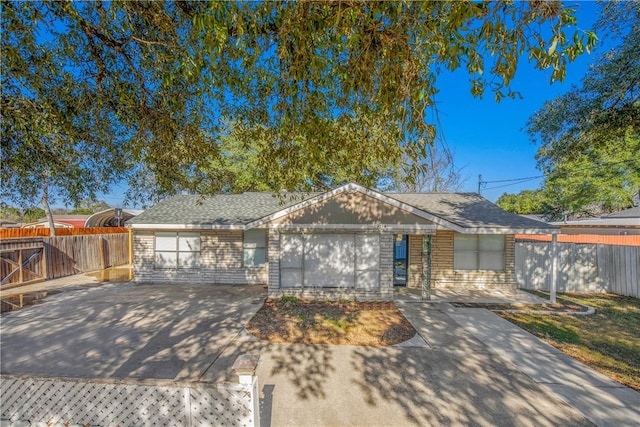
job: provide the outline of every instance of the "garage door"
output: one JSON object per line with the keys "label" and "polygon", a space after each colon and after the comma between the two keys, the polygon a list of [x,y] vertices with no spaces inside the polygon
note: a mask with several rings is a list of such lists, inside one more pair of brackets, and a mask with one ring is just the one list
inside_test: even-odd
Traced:
{"label": "garage door", "polygon": [[355,253],[355,246],[354,235],[315,234],[307,236],[304,247],[305,251],[304,258],[304,287],[353,287],[355,280],[355,267],[354,263]]}
{"label": "garage door", "polygon": [[363,289],[377,289],[379,284],[379,236],[370,234],[318,234],[305,235],[297,234],[281,234],[281,287],[288,287],[356,288]]}

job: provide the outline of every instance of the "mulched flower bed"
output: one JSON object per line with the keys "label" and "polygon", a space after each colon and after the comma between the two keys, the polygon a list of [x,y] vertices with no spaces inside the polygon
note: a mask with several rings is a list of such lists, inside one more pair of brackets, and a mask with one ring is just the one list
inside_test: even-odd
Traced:
{"label": "mulched flower bed", "polygon": [[261,339],[276,343],[294,343],[348,345],[385,346],[396,344],[412,338],[416,332],[393,302],[354,302],[350,301],[332,302],[307,301],[289,297],[267,299],[264,305],[248,323],[247,330]]}

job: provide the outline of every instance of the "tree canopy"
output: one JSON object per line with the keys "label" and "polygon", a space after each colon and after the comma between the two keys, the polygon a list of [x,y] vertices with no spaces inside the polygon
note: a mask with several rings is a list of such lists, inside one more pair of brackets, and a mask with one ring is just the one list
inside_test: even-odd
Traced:
{"label": "tree canopy", "polygon": [[575,217],[594,215],[615,211],[633,206],[633,198],[640,190],[640,10],[637,2],[612,2],[606,4],[599,26],[621,36],[620,45],[610,51],[604,52],[583,78],[580,85],[575,86],[565,94],[545,103],[528,121],[527,130],[534,141],[540,145],[537,155],[539,168],[546,174],[543,189],[547,214],[554,218],[561,218],[564,214]]}
{"label": "tree canopy", "polygon": [[513,194],[505,193],[498,198],[496,204],[503,209],[509,212],[526,215],[533,214],[542,214],[547,211],[547,207],[545,204],[545,196],[541,190],[524,190],[517,194]]}
{"label": "tree canopy", "polygon": [[237,125],[234,135],[241,150],[254,150],[272,186],[278,189],[308,189],[348,179],[372,186],[386,170],[377,166],[409,157],[419,167],[407,170],[409,177],[428,163],[420,162],[436,134],[435,124],[429,121],[440,73],[461,68],[468,71],[470,91],[476,96],[492,93],[496,100],[517,95],[509,86],[521,61],[528,59],[539,69],[552,69],[552,81],[564,78],[566,63],[595,45],[595,34],[576,28],[575,12],[558,1],[522,2],[485,2],[463,1],[429,2],[202,2],[198,1],[4,2],[2,6],[2,195],[25,204],[49,192],[66,200],[79,200],[105,188],[114,180],[130,174],[133,185],[143,183],[164,194],[182,190],[204,193],[220,191],[220,175],[211,166],[224,160],[220,147],[226,135],[223,120],[231,117]]}

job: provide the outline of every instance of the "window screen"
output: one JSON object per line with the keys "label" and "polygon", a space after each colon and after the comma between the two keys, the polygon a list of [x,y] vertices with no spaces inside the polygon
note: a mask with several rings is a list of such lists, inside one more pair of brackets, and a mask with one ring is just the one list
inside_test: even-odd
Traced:
{"label": "window screen", "polygon": [[258,267],[263,266],[266,262],[266,232],[263,230],[248,230],[244,232],[243,239],[243,265],[246,267]]}
{"label": "window screen", "polygon": [[177,269],[198,268],[200,265],[200,234],[194,233],[159,232],[155,234],[155,268]]}
{"label": "window screen", "polygon": [[454,270],[479,270],[504,271],[504,235],[474,235],[456,234],[454,238]]}

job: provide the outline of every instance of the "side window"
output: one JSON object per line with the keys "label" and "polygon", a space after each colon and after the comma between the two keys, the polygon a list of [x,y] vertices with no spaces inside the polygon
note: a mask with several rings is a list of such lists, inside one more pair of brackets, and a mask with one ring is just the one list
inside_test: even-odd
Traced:
{"label": "side window", "polygon": [[248,230],[244,232],[243,239],[243,267],[262,267],[266,262],[266,234],[265,230]]}
{"label": "side window", "polygon": [[157,232],[155,235],[155,268],[160,269],[180,269],[199,268],[200,264],[200,235],[196,233]]}
{"label": "side window", "polygon": [[469,235],[456,233],[454,237],[454,270],[479,270],[504,271],[504,251],[505,243],[503,235]]}

